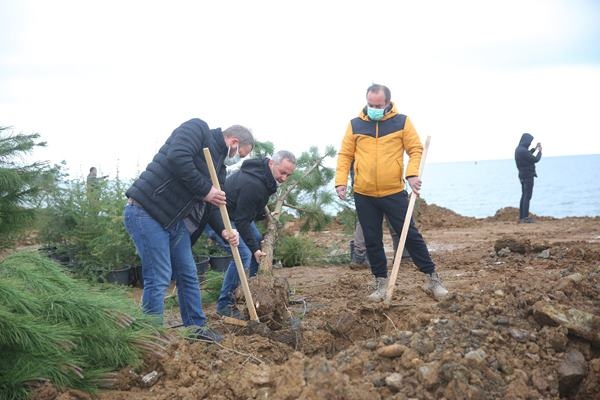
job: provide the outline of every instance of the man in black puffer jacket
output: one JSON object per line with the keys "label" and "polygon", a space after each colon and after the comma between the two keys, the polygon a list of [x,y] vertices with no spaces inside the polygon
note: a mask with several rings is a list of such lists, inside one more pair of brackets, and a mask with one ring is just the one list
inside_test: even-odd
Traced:
{"label": "man in black puffer jacket", "polygon": [[238,241],[237,235],[229,238],[221,220],[211,209],[226,203],[225,192],[218,190],[212,185],[208,168],[202,148],[208,147],[220,179],[224,180],[226,171],[225,165],[239,156],[245,157],[254,147],[254,139],[249,129],[236,125],[224,130],[211,128],[201,119],[191,119],[175,129],[145,170],[126,192],[128,199],[124,212],[125,227],[132,238],[142,262],[144,289],[142,297],[142,308],[145,313],[162,318],[164,307],[164,297],[173,274],[176,280],[181,316],[184,326],[198,326],[197,337],[205,339],[219,341],[221,336],[205,326],[206,320],[202,307],[196,268],[191,251],[190,232],[205,226],[207,222],[226,239],[235,245]]}
{"label": "man in black puffer jacket", "polygon": [[[542,147],[540,143],[537,143],[536,147],[532,149],[528,149],[533,140],[533,136],[528,133],[524,133],[521,138],[519,144],[515,150],[515,162],[519,172],[518,176],[521,184],[522,192],[519,209],[519,223],[532,223],[533,221],[529,216],[529,206],[532,194],[534,183],[534,177],[537,177],[535,164],[540,161],[542,154]],[[538,151],[537,155],[533,155],[536,150]]]}
{"label": "man in black puffer jacket", "polygon": [[[227,206],[229,215],[240,236],[238,248],[245,269],[252,268],[253,263],[256,270],[261,258],[264,254],[261,250],[261,236],[254,222],[264,212],[270,196],[276,192],[278,184],[285,182],[295,169],[297,158],[290,152],[281,150],[275,153],[272,158],[254,159],[245,160],[239,171],[232,174],[226,179],[225,190],[227,194]],[[232,260],[227,269],[216,308],[217,314],[241,319],[241,314],[235,305],[235,298],[234,293],[240,282],[235,264]]]}

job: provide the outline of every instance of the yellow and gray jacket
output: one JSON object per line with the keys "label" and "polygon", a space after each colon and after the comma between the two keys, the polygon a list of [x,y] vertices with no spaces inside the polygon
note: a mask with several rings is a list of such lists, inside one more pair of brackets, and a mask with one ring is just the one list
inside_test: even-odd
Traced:
{"label": "yellow and gray jacket", "polygon": [[[351,168],[353,168],[354,182],[354,192],[364,195],[375,197],[382,197],[401,192],[404,188],[404,177],[417,176],[423,148],[419,137],[408,117],[398,113],[392,102],[392,110],[379,121],[371,121],[366,114],[366,109],[363,109],[358,117],[351,120],[344,136],[338,156],[335,180],[335,186],[347,185],[348,176]],[[404,174],[403,160],[404,151],[410,157]]]}

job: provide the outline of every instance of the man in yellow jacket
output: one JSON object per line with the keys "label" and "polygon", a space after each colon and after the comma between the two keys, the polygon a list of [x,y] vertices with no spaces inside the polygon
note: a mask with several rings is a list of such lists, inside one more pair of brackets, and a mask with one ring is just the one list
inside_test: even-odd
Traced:
{"label": "man in yellow jacket", "polygon": [[[354,182],[353,186],[356,210],[364,234],[368,257],[375,280],[375,291],[369,295],[369,300],[380,301],[385,297],[387,282],[387,263],[382,240],[382,221],[385,214],[388,218],[390,223],[397,232],[401,232],[409,202],[404,182],[405,176],[412,190],[418,195],[421,185],[418,171],[423,149],[420,139],[408,117],[398,113],[395,106],[391,101],[391,92],[386,86],[374,84],[368,88],[366,97],[367,103],[358,117],[351,120],[344,136],[338,156],[335,181],[336,191],[341,200],[345,200],[348,176],[353,167]],[[411,220],[406,242],[406,247],[413,261],[426,276],[425,290],[438,300],[446,297],[448,293],[437,273],[423,237]],[[403,164],[404,151],[410,156],[405,173]]]}

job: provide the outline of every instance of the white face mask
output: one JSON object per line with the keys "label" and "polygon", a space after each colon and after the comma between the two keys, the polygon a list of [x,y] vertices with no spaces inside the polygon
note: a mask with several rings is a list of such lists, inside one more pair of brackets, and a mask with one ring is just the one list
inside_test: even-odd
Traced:
{"label": "white face mask", "polygon": [[224,161],[225,166],[231,166],[239,162],[241,158],[239,154],[239,144],[236,149],[235,154],[232,156],[228,155],[231,153],[231,148],[232,147],[228,146],[228,151],[227,156]]}

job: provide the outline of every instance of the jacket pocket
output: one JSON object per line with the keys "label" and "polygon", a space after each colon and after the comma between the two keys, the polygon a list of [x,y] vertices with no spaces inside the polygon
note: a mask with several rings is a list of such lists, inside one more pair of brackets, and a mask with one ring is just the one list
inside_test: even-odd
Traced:
{"label": "jacket pocket", "polygon": [[163,183],[156,188],[153,193],[153,196],[157,196],[164,192],[165,191],[172,181],[172,179],[169,179]]}
{"label": "jacket pocket", "polygon": [[355,161],[353,167],[353,175],[352,186],[355,187],[360,187],[361,184],[363,180],[363,177],[360,175],[359,170],[359,166],[355,159]]}
{"label": "jacket pocket", "polygon": [[396,179],[403,184],[404,180],[403,173],[403,159],[396,159],[397,169],[396,167],[395,172],[398,174],[393,178]]}

